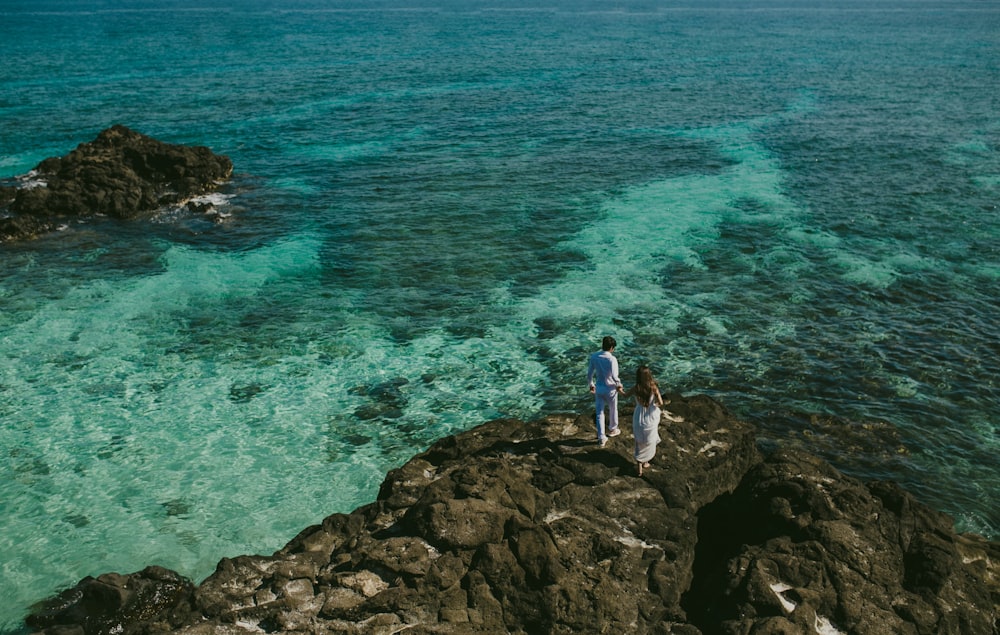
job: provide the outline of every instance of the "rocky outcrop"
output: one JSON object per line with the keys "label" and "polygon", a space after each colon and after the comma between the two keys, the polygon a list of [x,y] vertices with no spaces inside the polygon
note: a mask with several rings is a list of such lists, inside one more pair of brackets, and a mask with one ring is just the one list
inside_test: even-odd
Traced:
{"label": "rocky outcrop", "polygon": [[650,470],[637,477],[628,431],[603,449],[594,444],[590,417],[550,417],[530,423],[502,419],[444,439],[388,475],[375,502],[347,514],[336,514],[305,530],[274,555],[222,559],[215,573],[196,587],[161,569],[89,579],[35,611],[28,624],[45,633],[388,633],[491,633],[860,634],[997,634],[1000,596],[1000,545],[975,536],[954,534],[950,518],[927,508],[892,483],[862,484],[806,453],[782,450],[761,458],[752,429],[707,397],[675,398],[670,408],[686,420],[661,423],[662,442]]}
{"label": "rocky outcrop", "polygon": [[193,594],[194,586],[191,581],[170,570],[152,566],[128,576],[115,573],[104,574],[96,578],[89,577],[45,603],[45,608],[33,616],[30,621],[50,625],[49,631],[55,633],[112,633],[123,624],[139,625],[176,606],[183,605]]}
{"label": "rocky outcrop", "polygon": [[231,175],[234,166],[228,157],[214,154],[206,147],[168,144],[138,133],[119,124],[101,132],[94,141],[82,144],[65,156],[45,159],[17,186],[0,187],[0,240],[31,237],[54,230],[68,220],[102,215],[126,220],[169,205],[181,204],[191,198],[211,191]]}

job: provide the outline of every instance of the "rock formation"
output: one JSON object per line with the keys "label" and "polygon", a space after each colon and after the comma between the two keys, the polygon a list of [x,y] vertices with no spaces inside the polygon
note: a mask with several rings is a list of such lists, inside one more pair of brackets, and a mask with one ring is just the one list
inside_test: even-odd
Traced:
{"label": "rock formation", "polygon": [[68,220],[102,215],[125,220],[170,205],[178,205],[195,196],[212,191],[232,174],[233,166],[228,157],[213,154],[207,147],[168,144],[133,131],[121,125],[116,125],[101,132],[94,141],[82,144],[65,156],[45,159],[32,171],[30,181],[24,180],[19,187],[0,187],[0,240],[32,237],[55,229]]}
{"label": "rock formation", "polygon": [[36,609],[28,624],[43,633],[177,633],[186,635],[260,633],[556,633],[795,634],[997,634],[1000,615],[1000,544],[973,535],[955,535],[951,519],[924,506],[892,483],[862,484],[806,453],[780,450],[762,458],[752,429],[709,398],[673,396],[672,411],[685,417],[682,423],[661,422],[662,441],[651,469],[637,478],[627,431],[602,450],[594,443],[590,417],[553,416],[530,423],[502,419],[444,439],[387,476],[376,501],[347,514],[335,514],[304,530],[276,554],[222,559],[214,573],[197,586],[170,571],[154,567],[128,576],[113,574],[90,578]]}

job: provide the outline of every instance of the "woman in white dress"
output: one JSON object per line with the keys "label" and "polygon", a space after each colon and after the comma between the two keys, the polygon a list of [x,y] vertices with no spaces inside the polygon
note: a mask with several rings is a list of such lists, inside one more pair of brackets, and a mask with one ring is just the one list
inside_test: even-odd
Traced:
{"label": "woman in white dress", "polygon": [[[658,428],[661,416],[661,412],[664,402],[650,368],[642,364],[636,371],[636,385],[624,394],[634,396],[636,403],[633,419],[633,431],[635,442],[634,457],[637,463],[639,477],[643,475],[643,470],[650,467],[650,462],[655,454],[656,446],[661,440],[658,433]],[[682,421],[682,419],[668,414],[667,418],[672,421]]]}

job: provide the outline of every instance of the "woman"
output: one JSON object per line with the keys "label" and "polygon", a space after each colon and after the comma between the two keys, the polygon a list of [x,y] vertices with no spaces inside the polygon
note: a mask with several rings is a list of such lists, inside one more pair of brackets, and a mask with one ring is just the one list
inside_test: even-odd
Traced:
{"label": "woman", "polygon": [[[650,467],[650,462],[655,454],[656,446],[661,440],[658,433],[658,427],[664,402],[650,368],[642,364],[636,371],[636,385],[624,394],[634,396],[636,403],[633,419],[633,431],[635,442],[634,457],[637,463],[639,477],[643,475],[643,470]],[[683,419],[668,415],[667,418],[672,421],[682,421]]]}

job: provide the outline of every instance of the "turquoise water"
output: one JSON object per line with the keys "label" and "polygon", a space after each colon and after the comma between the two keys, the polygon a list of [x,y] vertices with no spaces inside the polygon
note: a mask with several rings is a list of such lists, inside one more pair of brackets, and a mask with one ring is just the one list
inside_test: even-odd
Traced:
{"label": "turquoise water", "polygon": [[788,0],[713,3],[425,2],[25,2],[6,0],[0,10],[0,175],[11,179],[118,122],[169,142],[203,144],[234,159],[237,174],[220,195],[221,222],[176,209],[128,225],[100,218],[30,242],[0,244],[0,608],[0,631],[14,631],[29,605],[86,576],[162,564],[200,581],[221,557],[275,551],[306,525],[373,500],[384,474],[439,437],[496,417],[590,410],[583,365],[603,334],[615,334],[626,378],[639,362],[650,363],[669,391],[712,394],[759,428],[763,444],[807,446],[859,478],[892,478],[955,519],[959,529],[998,538],[1000,316],[1000,8],[990,3],[928,0],[841,3]]}

